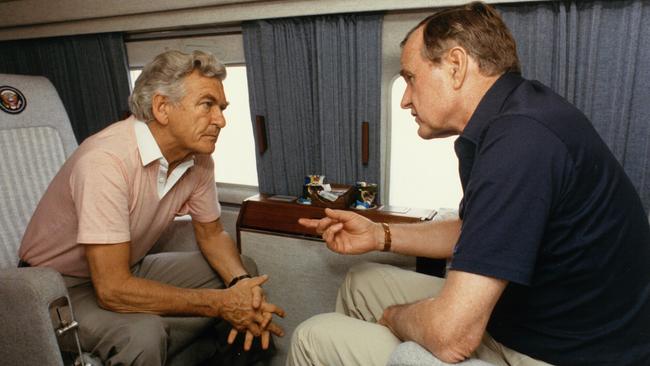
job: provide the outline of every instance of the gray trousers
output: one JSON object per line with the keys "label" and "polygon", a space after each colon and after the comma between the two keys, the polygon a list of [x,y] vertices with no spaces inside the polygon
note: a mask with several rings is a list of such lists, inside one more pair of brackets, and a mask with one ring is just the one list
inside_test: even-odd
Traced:
{"label": "gray trousers", "polygon": [[[164,365],[169,355],[173,355],[193,341],[197,335],[190,333],[207,329],[215,324],[217,320],[197,317],[169,317],[139,313],[120,313],[104,310],[98,306],[92,284],[88,279],[82,280],[78,278],[64,276],[76,319],[80,325],[80,336],[83,349],[100,357],[106,365]],[[152,280],[183,288],[221,288],[225,287],[220,277],[209,265],[200,252],[168,252],[149,255],[131,269],[134,276]],[[255,265],[249,258],[241,257],[250,274],[256,273]]]}

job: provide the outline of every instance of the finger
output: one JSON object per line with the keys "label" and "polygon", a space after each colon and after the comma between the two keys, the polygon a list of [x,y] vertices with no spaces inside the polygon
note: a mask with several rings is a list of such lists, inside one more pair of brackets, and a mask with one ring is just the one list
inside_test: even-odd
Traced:
{"label": "finger", "polygon": [[231,329],[228,336],[227,341],[228,344],[233,344],[233,343],[235,340],[238,333],[238,332],[235,328]]}
{"label": "finger", "polygon": [[[271,321],[272,319],[272,313],[268,312],[264,312],[262,317],[263,317],[262,321],[263,322],[259,323],[262,329],[266,329],[266,328]],[[262,336],[264,333],[263,331]]]}
{"label": "finger", "polygon": [[317,228],[320,221],[319,219],[314,219],[300,218],[298,221],[299,224],[308,228]]}
{"label": "finger", "polygon": [[259,312],[254,315],[254,321],[259,325],[262,330],[262,332],[265,327],[264,324],[266,320],[266,318],[265,314],[271,314],[269,313],[259,313]]}
{"label": "finger", "polygon": [[261,335],[261,330],[258,324],[254,322],[251,322],[251,323],[247,325],[247,331],[251,333],[256,337]]}
{"label": "finger", "polygon": [[389,329],[397,338],[401,339],[403,338],[399,335],[397,333],[391,326],[388,322],[383,316],[377,323]]}
{"label": "finger", "polygon": [[343,224],[342,223],[338,223],[329,227],[322,235],[323,239],[328,243],[333,242],[336,235],[343,228]]}
{"label": "finger", "polygon": [[331,229],[330,231],[328,227],[328,229],[323,232],[322,231],[322,236],[323,240],[327,243],[330,243],[332,240],[332,234]]}
{"label": "finger", "polygon": [[267,330],[270,332],[280,337],[284,336],[284,330],[280,326],[273,322],[272,322],[268,325]]}
{"label": "finger", "polygon": [[255,309],[259,309],[263,301],[264,297],[264,293],[262,288],[260,287],[254,287],[253,290],[253,298],[252,307]]}
{"label": "finger", "polygon": [[316,230],[317,233],[321,234],[329,228],[335,221],[331,220],[331,219],[326,217],[326,218],[321,219]]}
{"label": "finger", "polygon": [[269,331],[265,331],[262,333],[261,340],[262,349],[266,350],[267,349],[268,349],[270,341],[270,333]]}
{"label": "finger", "polygon": [[337,237],[337,238],[331,241],[326,243],[328,248],[335,253],[346,254],[345,247],[345,245],[341,239]]}
{"label": "finger", "polygon": [[285,317],[286,314],[284,310],[278,306],[274,304],[266,302],[264,302],[260,308],[260,311],[265,312],[273,313],[281,317]]}
{"label": "finger", "polygon": [[382,316],[377,322],[377,324],[384,326],[387,326],[387,323],[384,317]]}
{"label": "finger", "polygon": [[340,210],[336,210],[328,208],[326,208],[325,211],[326,216],[331,219],[337,221],[344,221],[349,220],[359,215],[350,211]]}
{"label": "finger", "polygon": [[336,253],[340,253],[341,252],[338,247],[338,243],[337,243],[333,241],[326,241],[326,245],[328,249]]}
{"label": "finger", "polygon": [[244,344],[244,349],[245,351],[249,351],[251,348],[254,338],[253,334],[250,333],[252,332],[246,332]]}
{"label": "finger", "polygon": [[251,284],[254,286],[260,286],[267,281],[269,277],[266,274],[264,275],[257,276],[247,280],[242,280],[242,282],[244,281],[248,281],[247,283]]}

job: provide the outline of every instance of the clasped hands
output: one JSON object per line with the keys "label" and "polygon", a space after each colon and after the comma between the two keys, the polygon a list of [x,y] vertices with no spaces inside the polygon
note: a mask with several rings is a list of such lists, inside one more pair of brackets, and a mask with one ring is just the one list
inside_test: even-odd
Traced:
{"label": "clasped hands", "polygon": [[283,318],[285,315],[285,311],[276,305],[267,302],[261,285],[268,280],[268,275],[263,275],[247,279],[241,280],[232,287],[227,289],[228,293],[227,300],[222,306],[220,317],[229,322],[233,327],[229,333],[227,341],[230,345],[235,341],[236,337],[239,332],[245,332],[244,349],[246,351],[250,350],[255,337],[261,337],[261,344],[263,349],[267,349],[269,345],[271,332],[277,336],[283,336],[284,332],[282,328],[272,321],[273,313]]}
{"label": "clasped hands", "polygon": [[[244,344],[244,350],[249,350],[255,337],[261,337],[263,350],[269,347],[270,333],[280,336],[284,335],[283,329],[272,321],[273,313],[284,318],[285,312],[281,308],[266,301],[261,285],[268,280],[268,276],[265,275],[243,280],[227,290],[232,292],[228,302],[222,311],[222,317],[231,323],[233,327],[228,337],[228,343],[232,344],[239,332],[246,332]],[[314,229],[323,236],[329,249],[335,252],[343,254],[359,254],[382,249],[383,230],[380,225],[375,223],[360,215],[348,211],[325,209],[326,218],[318,219],[300,219],[299,223],[306,227]]]}

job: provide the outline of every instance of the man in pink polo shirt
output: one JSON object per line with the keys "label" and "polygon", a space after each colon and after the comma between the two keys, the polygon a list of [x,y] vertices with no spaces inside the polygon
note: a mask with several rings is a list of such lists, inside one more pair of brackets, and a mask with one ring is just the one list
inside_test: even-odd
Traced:
{"label": "man in pink polo shirt", "polygon": [[[169,345],[170,324],[164,316],[196,316],[222,318],[233,327],[228,339],[231,344],[238,332],[245,333],[244,349],[249,350],[254,337],[261,337],[262,348],[268,348],[270,334],[283,335],[282,329],[272,321],[273,314],[284,316],[284,310],[267,302],[260,286],[267,280],[266,276],[252,277],[244,264],[232,240],[222,227],[211,156],[221,128],[226,124],[223,113],[227,105],[222,82],[226,75],[225,67],[213,56],[196,50],[191,54],[169,51],[158,56],[146,66],[137,81],[129,102],[133,116],[110,126],[84,141],[66,162],[51,183],[39,204],[26,230],[19,253],[22,266],[45,266],[54,268],[64,276],[78,321],[83,347],[97,355],[107,364],[144,365],[163,365]],[[180,214],[190,214],[200,252],[148,254],[165,228]]]}

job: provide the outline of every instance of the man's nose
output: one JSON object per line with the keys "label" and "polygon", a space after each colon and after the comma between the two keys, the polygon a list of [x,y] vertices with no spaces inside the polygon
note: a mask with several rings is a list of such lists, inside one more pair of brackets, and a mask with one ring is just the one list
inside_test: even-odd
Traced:
{"label": "man's nose", "polygon": [[410,88],[407,86],[405,90],[400,103],[400,107],[403,109],[407,109],[411,108],[411,95]]}
{"label": "man's nose", "polygon": [[218,108],[215,114],[214,112],[211,122],[213,124],[220,128],[224,128],[226,125],[226,120],[223,111],[219,109]]}

